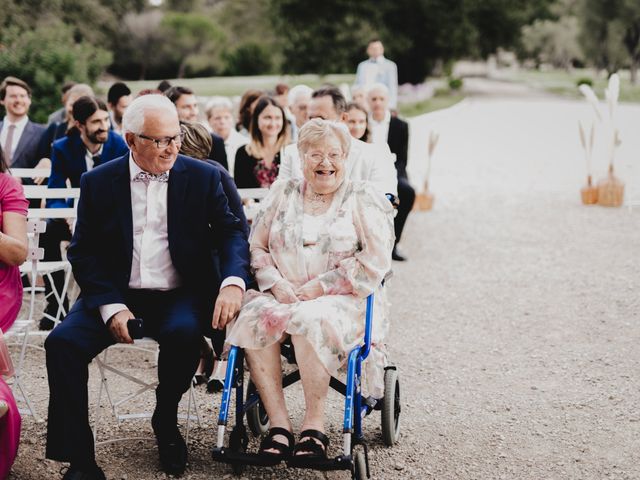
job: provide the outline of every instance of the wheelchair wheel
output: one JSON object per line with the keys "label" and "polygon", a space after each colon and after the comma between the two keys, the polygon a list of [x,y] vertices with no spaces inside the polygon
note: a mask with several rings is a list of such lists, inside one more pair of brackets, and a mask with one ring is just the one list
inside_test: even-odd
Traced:
{"label": "wheelchair wheel", "polygon": [[[267,432],[270,424],[268,416],[261,401],[258,402],[258,403],[246,411],[247,424],[254,436],[258,436]],[[249,379],[247,393],[247,398],[256,392],[255,384]]]}
{"label": "wheelchair wheel", "polygon": [[353,462],[354,460],[354,472],[352,475],[352,479],[357,480],[367,480],[369,477],[367,473],[367,468],[365,456],[362,451],[358,451],[354,453]]}
{"label": "wheelchair wheel", "polygon": [[390,446],[394,445],[398,441],[400,430],[400,424],[399,420],[401,409],[400,386],[398,373],[395,368],[386,368],[384,378],[384,396],[382,408],[381,423],[383,439],[385,445]]}
{"label": "wheelchair wheel", "polygon": [[[248,443],[248,438],[245,426],[240,427],[236,425],[232,430],[230,435],[229,442],[229,449],[234,452],[244,453],[247,449]],[[233,463],[232,466],[233,471],[235,475],[240,475],[244,472],[246,465]]]}

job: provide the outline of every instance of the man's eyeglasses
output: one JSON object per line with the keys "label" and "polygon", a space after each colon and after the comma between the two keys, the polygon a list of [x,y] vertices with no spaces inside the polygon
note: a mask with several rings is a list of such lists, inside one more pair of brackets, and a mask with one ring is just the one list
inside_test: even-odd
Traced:
{"label": "man's eyeglasses", "polygon": [[164,137],[159,139],[151,137],[141,134],[137,134],[135,135],[143,139],[153,141],[158,149],[166,148],[173,142],[176,146],[180,146],[185,136],[185,132],[182,132],[172,137]]}

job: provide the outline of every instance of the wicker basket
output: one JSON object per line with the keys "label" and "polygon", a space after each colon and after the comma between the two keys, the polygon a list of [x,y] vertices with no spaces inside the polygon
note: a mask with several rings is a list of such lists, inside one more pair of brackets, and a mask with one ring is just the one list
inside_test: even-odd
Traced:
{"label": "wicker basket", "polygon": [[419,192],[416,196],[414,207],[415,210],[425,211],[429,211],[433,208],[434,196],[430,192],[427,191],[420,193]]}
{"label": "wicker basket", "polygon": [[580,192],[581,194],[582,203],[586,205],[592,205],[598,203],[598,188],[592,184],[592,178],[589,174],[587,181],[587,185],[582,188]]}
{"label": "wicker basket", "polygon": [[613,207],[619,207],[623,205],[624,191],[624,183],[614,176],[612,166],[609,170],[609,175],[598,183],[598,204],[602,206]]}

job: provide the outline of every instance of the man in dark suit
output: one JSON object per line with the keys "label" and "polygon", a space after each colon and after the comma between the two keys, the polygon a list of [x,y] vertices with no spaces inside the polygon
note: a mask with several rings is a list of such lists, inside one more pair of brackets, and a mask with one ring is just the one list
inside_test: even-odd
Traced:
{"label": "man in dark suit", "polygon": [[151,423],[157,439],[161,466],[168,474],[181,475],[186,467],[187,447],[177,427],[178,402],[188,389],[199,359],[201,334],[214,328],[222,329],[238,312],[248,276],[249,254],[247,240],[240,221],[230,212],[217,169],[210,165],[178,154],[182,136],[175,106],[163,95],[145,95],[134,100],[125,113],[123,121],[124,136],[131,153],[102,165],[82,176],[77,224],[68,254],[76,280],[81,288],[81,296],[62,324],[54,329],[45,342],[50,393],[47,442],[47,458],[72,462],[63,479],[105,479],[104,474],[96,463],[92,435],[88,420],[88,363],[102,350],[115,342],[133,343],[128,331],[128,320],[142,317],[144,334],[159,341],[157,404]]}
{"label": "man in dark suit", "polygon": [[392,259],[403,262],[407,258],[400,252],[397,246],[400,240],[406,221],[415,201],[415,191],[409,182],[406,169],[407,165],[408,155],[409,128],[406,122],[391,115],[389,108],[389,90],[385,85],[377,83],[368,90],[368,101],[371,112],[369,120],[369,127],[372,133],[373,143],[387,143],[392,153],[396,156],[395,163],[398,181],[398,212],[394,220],[395,236],[395,244],[392,254]]}
{"label": "man in dark suit", "polygon": [[31,103],[31,89],[27,83],[15,77],[7,76],[0,85],[0,102],[6,110],[6,115],[0,123],[0,144],[3,149],[8,166],[15,168],[35,168],[39,160],[38,149],[41,138],[45,130],[44,126],[31,122],[28,117],[28,113]]}
{"label": "man in dark suit", "polygon": [[[180,121],[191,123],[197,123],[199,120],[199,106],[195,94],[190,88],[179,86],[175,86],[168,89],[165,94],[176,106]],[[219,136],[212,132],[211,134],[213,145],[208,158],[214,160],[223,165],[225,169],[229,170],[224,140]]]}
{"label": "man in dark suit", "polygon": [[[107,108],[103,101],[91,96],[82,96],[73,103],[72,110],[74,128],[64,137],[54,142],[51,157],[51,173],[48,183],[48,188],[65,188],[68,180],[72,188],[80,188],[80,178],[82,174],[101,164],[127,153],[128,148],[122,137],[110,130],[109,115]],[[71,240],[71,231],[67,221],[59,219],[48,220],[46,231],[40,237],[40,246],[45,250],[44,261],[61,261],[60,242]],[[52,295],[40,322],[40,330],[51,330],[60,307]],[[72,206],[72,200],[52,199],[47,201],[47,208],[63,208]],[[52,275],[57,292],[61,294],[64,281],[64,272],[54,272]],[[45,276],[45,294],[51,293],[51,284]],[[67,298],[63,299],[65,310],[69,311]]]}

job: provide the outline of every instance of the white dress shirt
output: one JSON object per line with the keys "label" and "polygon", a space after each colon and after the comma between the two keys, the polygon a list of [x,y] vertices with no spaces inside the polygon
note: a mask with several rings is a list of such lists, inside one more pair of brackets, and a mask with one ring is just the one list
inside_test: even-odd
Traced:
{"label": "white dress shirt", "polygon": [[[133,181],[137,174],[143,171],[134,161],[131,152],[129,156],[133,234],[133,246],[131,272],[129,283],[129,289],[147,289],[163,291],[172,290],[181,286],[182,281],[172,262],[169,249],[167,215],[167,204],[168,182],[150,181],[146,183]],[[99,307],[102,319],[105,323],[115,314],[128,308],[123,304],[107,304]],[[228,285],[236,285],[245,290],[246,286],[241,278],[232,276],[225,279],[221,285],[221,289]]]}
{"label": "white dress shirt", "polygon": [[383,119],[379,122],[377,121],[370,115],[368,120],[369,126],[372,136],[372,143],[377,144],[388,144],[388,136],[390,120],[391,116],[389,110],[387,110]]}
{"label": "white dress shirt", "polygon": [[[371,144],[352,138],[349,152],[346,160],[347,178],[354,180],[365,180],[371,182],[383,194],[390,193],[397,197],[397,173],[394,163],[394,159],[387,144]],[[292,144],[285,147],[280,163],[278,179],[303,178],[303,172],[297,144]]]}
{"label": "white dress shirt", "polygon": [[375,59],[371,58],[360,63],[357,68],[355,85],[367,87],[375,83],[381,83],[387,86],[389,90],[389,107],[393,109],[397,108],[397,92],[398,88],[397,69],[397,65],[392,61],[382,56]]}
{"label": "white dress shirt", "polygon": [[94,157],[98,155],[101,155],[103,150],[103,145],[102,143],[99,149],[96,153],[92,154],[87,148],[86,151],[85,158],[86,166],[86,170],[87,172],[92,170],[95,165],[94,164]]}
{"label": "white dress shirt", "polygon": [[4,118],[2,130],[0,133],[0,144],[7,155],[13,158],[16,149],[19,143],[22,134],[29,120],[26,114],[21,120],[14,124],[15,128],[12,139],[12,147],[11,152],[6,152],[5,148],[8,132],[8,127],[12,124],[6,115]]}

